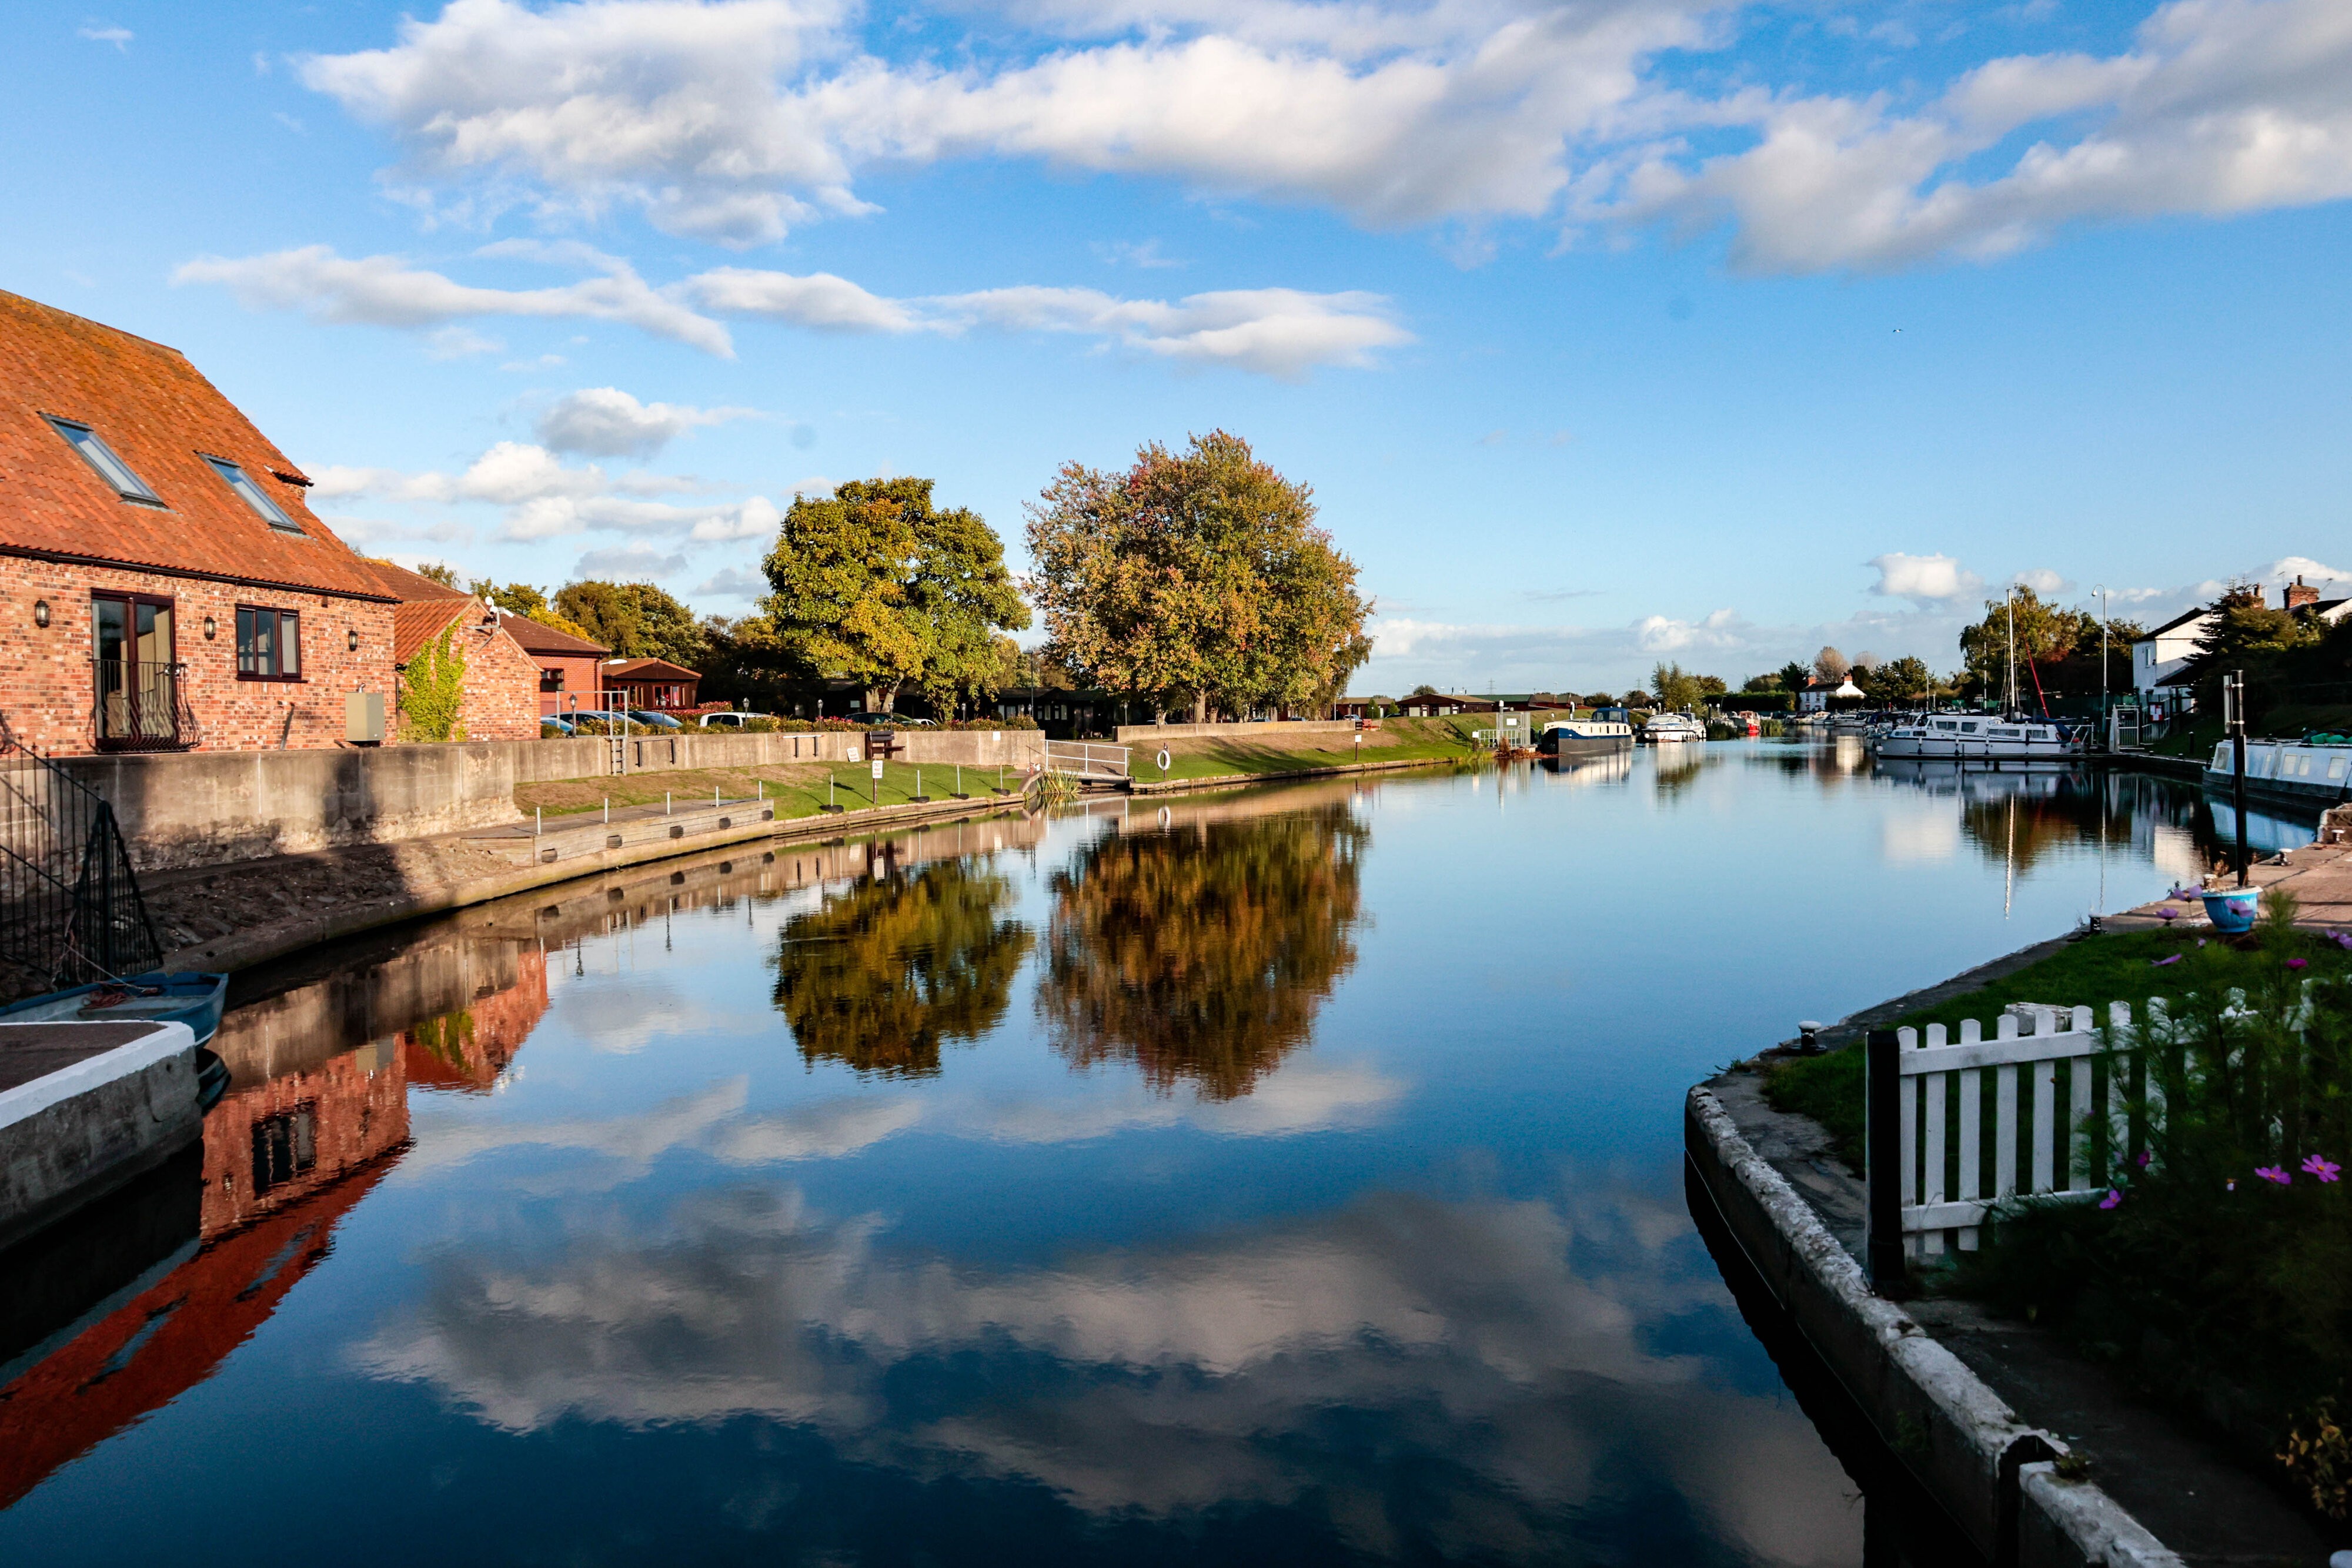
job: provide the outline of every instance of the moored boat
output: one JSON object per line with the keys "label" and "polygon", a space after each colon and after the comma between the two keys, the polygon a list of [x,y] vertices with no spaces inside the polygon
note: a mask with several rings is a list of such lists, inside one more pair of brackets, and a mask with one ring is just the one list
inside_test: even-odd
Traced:
{"label": "moored boat", "polygon": [[1869,744],[1878,758],[1892,760],[1946,760],[1999,765],[2038,763],[2059,765],[2078,760],[2084,752],[2084,736],[2057,722],[1961,714],[1936,714],[1892,727],[1873,737]]}
{"label": "moored boat", "polygon": [[199,1046],[206,1045],[216,1032],[223,1014],[228,975],[199,972],[172,973],[152,972],[37,996],[0,1008],[0,1025],[47,1022],[160,1021],[186,1024]]}
{"label": "moored boat", "polygon": [[[2352,743],[2249,739],[2245,742],[2248,792],[2274,799],[2332,804],[2343,800],[2352,789]],[[2206,788],[2226,793],[2233,789],[2233,744],[2226,738],[2217,745],[2203,776]]]}
{"label": "moored boat", "polygon": [[1674,744],[1706,740],[1705,726],[1688,714],[1666,712],[1654,714],[1643,728],[1642,738],[1652,744]]}
{"label": "moored boat", "polygon": [[1592,716],[1549,723],[1535,745],[1539,755],[1562,758],[1590,757],[1633,749],[1635,734],[1622,709],[1598,708]]}

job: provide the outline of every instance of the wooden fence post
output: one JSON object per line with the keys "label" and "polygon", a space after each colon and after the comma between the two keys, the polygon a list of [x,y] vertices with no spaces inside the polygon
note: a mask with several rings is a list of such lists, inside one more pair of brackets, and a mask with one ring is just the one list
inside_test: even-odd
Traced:
{"label": "wooden fence post", "polygon": [[1867,1195],[1865,1262],[1872,1286],[1883,1296],[1900,1294],[1907,1283],[1901,1212],[1902,1143],[1899,1109],[1900,1040],[1894,1030],[1871,1030],[1865,1038],[1865,1152]]}

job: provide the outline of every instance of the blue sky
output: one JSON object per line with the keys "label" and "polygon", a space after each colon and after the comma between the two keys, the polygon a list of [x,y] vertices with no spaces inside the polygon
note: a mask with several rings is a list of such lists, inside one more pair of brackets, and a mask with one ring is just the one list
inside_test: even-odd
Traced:
{"label": "blue sky", "polygon": [[2352,319],[2352,10],[2336,0],[2189,0],[2174,5],[1804,4],[1034,0],[922,7],[806,0],[541,5],[16,6],[0,78],[7,159],[0,286],[181,347],[318,479],[315,506],[363,550],[552,587],[577,574],[649,576],[708,612],[748,611],[780,508],[839,479],[913,472],[991,518],[1018,561],[1023,507],[1066,461],[1115,465],[1142,443],[1224,426],[1303,481],[1379,602],[1380,651],[1356,686],[1623,687],[1664,656],[1736,680],[1828,643],[1954,665],[1956,626],[2012,580],[2156,617],[2236,577],[2336,576],[2351,456],[2344,437]]}

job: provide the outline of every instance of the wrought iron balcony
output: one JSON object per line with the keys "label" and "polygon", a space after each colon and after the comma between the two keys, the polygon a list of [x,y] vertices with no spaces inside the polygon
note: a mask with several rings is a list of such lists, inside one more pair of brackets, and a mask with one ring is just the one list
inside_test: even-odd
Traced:
{"label": "wrought iron balcony", "polygon": [[178,750],[195,746],[200,733],[182,692],[185,665],[180,663],[93,659],[93,730],[99,750]]}

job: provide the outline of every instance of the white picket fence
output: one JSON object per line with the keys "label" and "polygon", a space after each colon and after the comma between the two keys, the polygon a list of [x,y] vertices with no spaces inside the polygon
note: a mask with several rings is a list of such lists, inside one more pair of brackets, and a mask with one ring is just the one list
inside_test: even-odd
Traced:
{"label": "white picket fence", "polygon": [[[1910,1255],[1941,1254],[1950,1235],[1961,1249],[1975,1250],[1987,1213],[1995,1204],[2021,1194],[2090,1197],[2107,1191],[2105,1173],[2093,1170],[2094,1057],[2105,1048],[2089,1007],[2026,1009],[2024,1019],[2010,1012],[1998,1019],[1994,1038],[1986,1039],[1979,1020],[1964,1020],[1955,1042],[1942,1024],[1900,1030],[1901,1206],[1905,1245]],[[2109,1099],[2108,1162],[2125,1162],[2135,1153],[2117,1094]],[[2133,1044],[2129,1005],[2116,1002],[2109,1009],[2111,1030],[2119,1044]],[[1985,1135],[1989,1097],[1991,1137]],[[2113,1060],[2127,1071],[2128,1057]],[[2151,1013],[2161,1021],[2161,1003]]]}

